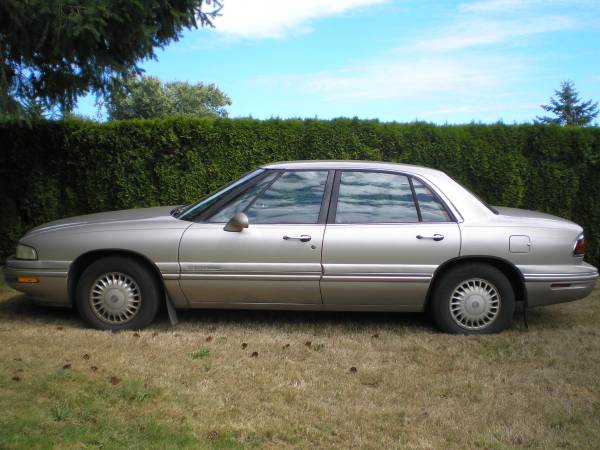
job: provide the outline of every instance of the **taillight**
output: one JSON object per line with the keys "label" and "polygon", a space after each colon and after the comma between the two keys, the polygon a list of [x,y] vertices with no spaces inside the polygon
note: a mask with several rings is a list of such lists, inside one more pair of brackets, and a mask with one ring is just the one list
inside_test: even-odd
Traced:
{"label": "taillight", "polygon": [[575,244],[574,250],[573,252],[574,256],[584,256],[586,246],[586,242],[585,238],[583,234],[582,234],[580,235],[579,235]]}

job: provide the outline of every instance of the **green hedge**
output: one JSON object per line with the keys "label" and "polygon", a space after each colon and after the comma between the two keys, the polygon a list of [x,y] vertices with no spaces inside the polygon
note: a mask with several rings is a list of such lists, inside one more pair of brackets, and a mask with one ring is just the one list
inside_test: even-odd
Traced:
{"label": "green hedge", "polygon": [[544,211],[569,218],[585,227],[590,243],[587,260],[600,264],[600,128],[571,129],[537,125],[483,125],[439,126],[421,123],[402,124],[346,119],[327,121],[316,120],[190,119],[176,118],[167,120],[124,121],[101,124],[78,121],[0,124],[0,259],[11,253],[18,238],[31,227],[58,218],[97,211],[191,202],[231,180],[265,162],[304,159],[355,159],[403,162],[442,169],[491,203]]}

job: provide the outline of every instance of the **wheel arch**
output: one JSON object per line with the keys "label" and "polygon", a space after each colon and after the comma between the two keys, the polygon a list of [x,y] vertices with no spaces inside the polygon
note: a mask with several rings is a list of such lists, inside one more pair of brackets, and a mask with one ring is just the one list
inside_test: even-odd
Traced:
{"label": "wheel arch", "polygon": [[133,259],[141,263],[149,269],[159,284],[163,298],[165,295],[165,288],[163,279],[159,269],[149,258],[144,255],[134,251],[122,249],[99,249],[84,253],[76,258],[71,264],[69,268],[67,279],[68,298],[71,306],[76,307],[76,292],[79,279],[87,267],[99,259],[110,256],[121,256]]}
{"label": "wheel arch", "polygon": [[469,255],[467,256],[461,256],[448,260],[438,267],[434,273],[426,297],[425,309],[426,311],[429,307],[433,290],[436,284],[448,270],[466,263],[472,263],[477,262],[491,265],[499,270],[507,277],[513,288],[516,301],[523,302],[526,307],[527,303],[527,294],[524,277],[518,268],[508,260],[498,257],[483,255]]}

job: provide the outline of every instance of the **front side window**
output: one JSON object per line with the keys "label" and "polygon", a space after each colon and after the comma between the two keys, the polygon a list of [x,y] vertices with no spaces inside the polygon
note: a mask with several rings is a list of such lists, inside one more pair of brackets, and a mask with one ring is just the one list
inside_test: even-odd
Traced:
{"label": "front side window", "polygon": [[179,211],[176,217],[182,220],[193,220],[203,212],[206,211],[226,196],[232,191],[238,187],[263,173],[265,171],[261,169],[249,173],[240,178],[226,185],[215,192],[209,195],[198,202],[187,206]]}
{"label": "front side window", "polygon": [[207,220],[210,222],[226,222],[237,213],[244,211],[253,199],[269,186],[270,183],[277,177],[278,173],[277,172],[273,172],[266,176],[243,192],[214,215]]}
{"label": "front side window", "polygon": [[338,199],[335,219],[335,223],[341,224],[362,223],[395,223],[418,222],[419,218],[408,177],[404,175],[378,172],[356,172],[349,171],[341,173]]}
{"label": "front side window", "polygon": [[250,224],[314,224],[318,222],[328,171],[292,171],[284,173],[277,177],[277,173],[262,180],[232,201],[209,219],[210,222],[225,222],[238,212],[244,212],[248,217]]}

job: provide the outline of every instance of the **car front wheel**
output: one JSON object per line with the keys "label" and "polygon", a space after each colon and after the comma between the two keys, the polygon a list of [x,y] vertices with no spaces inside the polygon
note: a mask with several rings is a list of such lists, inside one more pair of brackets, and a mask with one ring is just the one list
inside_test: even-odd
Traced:
{"label": "car front wheel", "polygon": [[510,327],[512,323],[515,307],[515,296],[510,281],[501,271],[491,265],[470,263],[455,267],[446,272],[436,284],[433,291],[431,309],[434,321],[442,331],[455,334],[473,334],[496,333]]}
{"label": "car front wheel", "polygon": [[77,289],[77,305],[79,313],[87,324],[98,329],[122,330],[129,329],[142,329],[151,323],[155,317],[160,303],[160,287],[152,273],[136,260],[119,256],[113,256],[100,259],[91,264],[83,273],[79,281]]}

